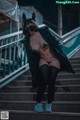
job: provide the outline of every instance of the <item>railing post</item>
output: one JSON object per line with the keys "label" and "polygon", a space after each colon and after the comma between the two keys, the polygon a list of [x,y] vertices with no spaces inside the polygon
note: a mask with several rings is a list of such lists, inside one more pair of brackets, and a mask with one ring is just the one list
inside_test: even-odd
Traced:
{"label": "railing post", "polygon": [[58,8],[58,33],[61,37],[62,35],[62,5],[59,5]]}
{"label": "railing post", "polygon": [[10,24],[9,33],[12,33],[12,20],[10,18]]}

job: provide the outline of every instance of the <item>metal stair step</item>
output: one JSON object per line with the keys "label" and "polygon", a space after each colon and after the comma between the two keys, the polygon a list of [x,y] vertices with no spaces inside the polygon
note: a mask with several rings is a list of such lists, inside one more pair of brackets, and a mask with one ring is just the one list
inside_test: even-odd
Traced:
{"label": "metal stair step", "polygon": [[72,64],[80,64],[80,59],[79,60],[75,60],[69,62]]}
{"label": "metal stair step", "polygon": [[[53,111],[52,113],[41,113],[43,114],[33,112],[34,106],[36,102],[36,92],[32,90],[31,76],[30,71],[24,73],[24,74],[17,78],[11,83],[2,89],[0,91],[0,109],[3,110],[9,110],[10,112],[10,120],[28,120],[38,120],[36,119],[43,120],[53,120],[51,119],[60,120],[80,120],[80,58],[71,58],[70,61],[72,65],[74,70],[75,70],[76,74],[74,74],[66,72],[60,72],[57,77],[55,90],[55,94],[53,103],[52,107]],[[47,97],[47,88],[43,98],[43,104],[46,103]]]}
{"label": "metal stair step", "polygon": [[[5,88],[0,91],[0,92],[4,91],[5,93],[8,92],[32,92],[36,91],[32,89],[32,86],[30,87],[31,86],[27,87],[29,86],[23,87],[16,87],[16,88],[12,86],[12,88],[10,85],[10,88]],[[56,87],[55,90],[55,91],[60,92],[80,92],[80,86],[76,87],[72,86],[73,87],[61,86],[60,87]],[[47,87],[46,92],[48,89]]]}
{"label": "metal stair step", "polygon": [[71,61],[80,60],[80,56],[78,56],[74,58],[70,58],[69,60]]}
{"label": "metal stair step", "polygon": [[[32,86],[9,86],[0,90],[6,92],[8,91],[9,92],[29,92],[36,91],[32,89]],[[65,92],[63,91],[68,92],[80,92],[80,85],[56,85],[55,87],[55,91],[61,92]],[[48,88],[49,87],[47,87],[46,92]]]}
{"label": "metal stair step", "polygon": [[[72,74],[61,74],[59,75],[58,73],[57,79],[66,79],[64,78],[69,79],[76,78],[80,78],[80,73],[74,74],[70,73]],[[31,75],[26,75],[28,76],[25,75],[23,75],[19,78],[24,80],[29,79],[29,80],[33,78],[32,77]]]}
{"label": "metal stair step", "polygon": [[[27,102],[25,101],[11,101],[13,102],[9,101],[0,101],[0,109],[6,109],[4,110],[8,109],[9,111],[9,109],[16,110],[20,110],[33,111],[34,109],[34,107],[36,103],[36,101],[30,101],[32,102],[28,101]],[[73,112],[77,113],[78,112],[79,114],[80,110],[79,107],[80,109],[80,102],[76,101],[72,101],[74,102],[70,101],[66,102],[68,101],[54,101],[52,104],[52,108],[53,112]],[[43,102],[43,107],[45,108],[46,101],[44,102],[43,100],[42,104]]]}
{"label": "metal stair step", "polygon": [[22,110],[23,111],[19,110],[9,110],[10,116],[10,120],[28,120],[26,119],[31,120],[39,120],[37,119],[42,120],[77,120],[75,119],[80,120],[80,113],[75,113],[63,112],[59,112],[45,113],[37,113],[32,111],[28,111]]}
{"label": "metal stair step", "polygon": [[[10,100],[14,101],[18,100],[23,101],[21,100],[31,101],[36,99],[36,93],[26,92],[27,93],[21,92],[23,93],[0,93],[0,100],[5,100],[3,101]],[[54,100],[56,101],[60,100],[61,101],[66,101],[64,100],[69,101],[80,101],[80,92],[56,92],[55,95]],[[48,99],[47,98],[47,93],[45,93],[43,99],[44,100]]]}
{"label": "metal stair step", "polygon": [[[62,82],[66,82],[64,81],[68,82],[72,81],[70,82],[76,81],[80,81],[80,78],[76,78],[75,80],[75,78],[69,79],[70,78],[66,79],[68,78],[60,79],[57,78],[56,81]],[[32,82],[32,80],[28,79],[30,80],[26,79],[26,80],[21,79],[17,79],[13,81],[16,82],[22,82],[20,83],[25,82]]]}
{"label": "metal stair step", "polygon": [[[62,80],[58,80],[58,78],[56,81],[56,85],[79,85],[80,83],[80,78],[77,79],[65,80],[60,79]],[[15,81],[9,84],[9,86],[31,86],[32,84],[32,80],[15,80]]]}

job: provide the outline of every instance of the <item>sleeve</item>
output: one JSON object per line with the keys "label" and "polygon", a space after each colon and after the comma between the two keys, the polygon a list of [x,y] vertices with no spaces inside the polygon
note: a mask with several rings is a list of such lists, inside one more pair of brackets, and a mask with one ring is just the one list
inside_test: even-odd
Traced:
{"label": "sleeve", "polygon": [[51,33],[48,27],[46,26],[45,30],[46,28],[46,35],[48,39],[49,37],[49,40],[48,41],[52,49],[53,47],[58,49],[60,53],[61,51],[63,53],[62,47],[63,47],[60,42],[60,41],[55,38]]}
{"label": "sleeve", "polygon": [[28,61],[31,73],[33,77],[37,74],[35,73],[38,72],[39,60],[39,55],[38,54],[33,52],[31,48],[30,47],[29,40],[28,38],[25,42],[25,46],[24,44],[26,50],[27,56]]}

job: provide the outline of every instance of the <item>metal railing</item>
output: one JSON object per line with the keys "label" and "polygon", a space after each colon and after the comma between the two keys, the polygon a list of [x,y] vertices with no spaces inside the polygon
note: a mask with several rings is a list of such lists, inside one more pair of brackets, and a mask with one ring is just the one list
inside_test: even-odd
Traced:
{"label": "metal railing", "polygon": [[[80,34],[80,27],[77,28],[69,32],[64,35],[61,36],[55,32],[51,29],[49,27],[49,29],[51,32],[53,36],[55,36],[58,40],[62,41],[62,44],[65,44],[71,40],[71,39]],[[38,27],[41,27],[45,26],[47,25],[43,24]]]}
{"label": "metal railing", "polygon": [[[16,78],[29,69],[29,64],[27,62],[27,57],[25,49],[23,44],[20,43],[20,41],[24,40],[24,37],[22,31],[21,31],[14,33],[3,36],[0,37],[0,88],[1,88]],[[80,41],[77,39],[78,37],[80,39],[80,27],[62,36],[60,36],[51,29],[49,27],[49,31],[50,30],[52,35],[56,37],[57,39],[61,41],[61,45],[63,45],[64,46],[63,48],[64,52],[67,51],[66,47],[65,46],[68,43],[74,40],[72,39],[75,38],[76,40],[74,41]],[[77,52],[80,48],[80,43],[75,45],[75,47],[69,48],[68,48],[68,52],[66,52],[68,57],[70,57]],[[38,27],[46,26],[44,25],[45,24],[41,25]],[[77,37],[76,39],[76,35]],[[70,52],[69,50],[70,48]]]}
{"label": "metal railing", "polygon": [[[51,32],[53,36],[55,36],[56,39],[60,40],[61,45],[62,43],[64,53],[66,54],[68,58],[72,57],[80,48],[80,27],[76,28],[75,30],[73,30],[70,32],[62,36],[60,36],[51,29],[49,27],[49,29]],[[68,45],[71,44],[73,44],[69,47],[67,47],[67,43]],[[73,40],[74,38],[74,42]]]}
{"label": "metal railing", "polygon": [[[63,47],[64,48],[62,48],[64,52],[67,56],[69,58],[73,56],[80,48],[80,27],[77,28],[69,32],[64,35],[61,36],[55,32],[50,28],[49,29],[51,33],[56,39],[60,41],[60,42]],[[74,44],[71,45],[71,47],[67,47],[67,43],[68,45],[74,42]],[[39,27],[45,26],[47,25],[44,24]],[[74,38],[74,41],[73,40]]]}
{"label": "metal railing", "polygon": [[24,40],[24,37],[22,31],[21,31],[14,33],[3,36],[0,37],[0,88],[9,82],[13,79],[13,76],[15,76],[19,74],[19,72],[25,71],[27,70],[29,66],[26,59],[26,52],[24,46],[20,44],[20,41]]}

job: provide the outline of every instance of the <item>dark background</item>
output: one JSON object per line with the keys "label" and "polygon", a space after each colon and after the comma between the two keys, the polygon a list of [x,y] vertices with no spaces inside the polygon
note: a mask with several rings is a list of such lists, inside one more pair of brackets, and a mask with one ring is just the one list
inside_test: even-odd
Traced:
{"label": "dark background", "polygon": [[[55,3],[55,0],[17,0],[19,5],[22,6],[33,6],[43,15],[44,21],[48,25],[57,32],[58,26],[58,4]],[[80,14],[79,10],[80,12],[80,5],[75,5],[77,4],[73,5],[72,4],[68,5],[62,5],[62,9],[63,21],[63,34],[68,32],[78,27],[79,25],[80,27],[80,17],[79,12]]]}

